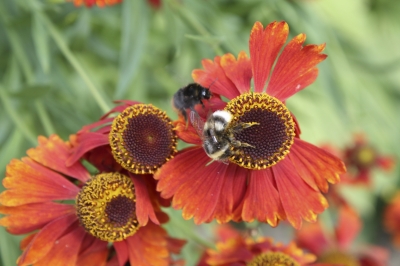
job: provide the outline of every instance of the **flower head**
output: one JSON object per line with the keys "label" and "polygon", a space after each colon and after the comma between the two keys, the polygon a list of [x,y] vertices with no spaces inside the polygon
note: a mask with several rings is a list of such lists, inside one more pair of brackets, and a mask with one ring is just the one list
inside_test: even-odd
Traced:
{"label": "flower head", "polygon": [[73,1],[75,6],[79,6],[84,5],[89,8],[95,5],[96,5],[99,7],[104,7],[107,5],[114,5],[122,2],[122,0],[70,0],[68,1]]}
{"label": "flower head", "polygon": [[288,245],[284,245],[281,243],[274,243],[273,239],[262,237],[255,239],[249,237],[245,237],[235,230],[228,226],[223,226],[218,229],[219,242],[216,245],[216,250],[208,249],[201,260],[204,265],[245,265],[249,266],[266,265],[291,265],[295,266],[306,265],[315,261],[315,255],[305,253],[292,242]]}
{"label": "flower head", "polygon": [[108,169],[107,173],[100,173],[92,176],[80,161],[75,161],[68,166],[64,165],[72,150],[71,143],[62,141],[58,136],[54,135],[49,138],[39,137],[39,146],[27,151],[28,156],[18,160],[12,160],[8,166],[3,183],[7,190],[0,194],[0,213],[5,215],[0,221],[0,225],[5,226],[11,234],[30,234],[20,243],[24,252],[18,260],[18,265],[29,265],[33,264],[56,265],[61,261],[66,265],[105,265],[110,253],[109,241],[113,243],[112,247],[119,265],[123,265],[128,261],[133,265],[168,265],[171,260],[171,252],[178,252],[185,242],[170,238],[160,225],[169,219],[160,209],[160,204],[154,190],[155,185],[128,174],[124,169]]}
{"label": "flower head", "polygon": [[[175,124],[178,136],[184,141],[196,145],[181,151],[155,174],[155,178],[160,180],[157,188],[165,198],[173,197],[173,207],[183,209],[183,218],[188,219],[194,217],[195,223],[208,222],[215,219],[222,224],[231,220],[249,222],[256,219],[274,226],[281,220],[288,220],[296,229],[301,226],[302,220],[315,221],[316,215],[329,206],[320,192],[327,192],[329,183],[339,182],[339,175],[345,172],[345,166],[339,159],[327,152],[299,138],[300,130],[297,120],[284,104],[287,99],[313,82],[318,76],[317,64],[325,59],[326,55],[322,54],[325,45],[303,45],[306,36],[302,33],[294,38],[284,47],[289,31],[287,22],[274,22],[265,27],[259,22],[255,22],[250,35],[250,59],[245,52],[240,52],[237,59],[231,54],[215,57],[214,61],[206,59],[202,61],[203,69],[194,70],[192,74],[195,82],[211,90],[213,97],[206,105],[205,109],[196,109],[204,121],[207,113],[223,109],[232,115],[232,128],[240,128],[229,137],[231,145],[229,150],[230,154],[227,164],[218,161],[206,166],[210,159],[204,151],[202,145],[202,140],[191,125],[187,128],[182,116]],[[254,92],[251,91],[251,79],[254,83]],[[229,103],[222,101],[220,96],[227,98]]]}
{"label": "flower head", "polygon": [[329,234],[325,229],[322,223],[318,222],[313,224],[307,224],[297,232],[297,237],[296,241],[301,248],[308,250],[317,256],[317,262],[324,263],[331,265],[358,266],[364,266],[371,265],[382,266],[387,265],[388,259],[388,252],[386,249],[376,246],[358,246],[353,243],[362,226],[362,223],[357,213],[348,206],[343,206],[337,210],[339,210],[337,224],[334,230],[334,234]]}

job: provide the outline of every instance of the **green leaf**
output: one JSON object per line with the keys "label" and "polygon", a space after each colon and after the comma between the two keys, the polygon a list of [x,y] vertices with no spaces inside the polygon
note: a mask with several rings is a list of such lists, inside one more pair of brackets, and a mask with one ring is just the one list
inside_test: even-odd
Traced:
{"label": "green leaf", "polygon": [[49,43],[48,41],[49,37],[37,13],[36,12],[33,16],[32,27],[32,36],[34,43],[34,47],[39,61],[44,73],[48,73],[49,72],[50,64]]}

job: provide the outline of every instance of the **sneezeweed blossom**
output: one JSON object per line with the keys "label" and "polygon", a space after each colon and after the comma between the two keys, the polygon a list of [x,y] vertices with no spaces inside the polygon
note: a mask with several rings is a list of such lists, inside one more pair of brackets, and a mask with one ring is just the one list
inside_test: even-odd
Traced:
{"label": "sneezeweed blossom", "polygon": [[345,149],[343,155],[346,166],[349,172],[346,179],[346,183],[369,184],[371,180],[371,174],[374,169],[379,169],[383,170],[387,172],[391,171],[395,167],[395,162],[393,157],[379,153],[377,149],[371,144],[367,140],[366,136],[362,133],[354,135],[354,144],[350,147]]}
{"label": "sneezeweed blossom", "polygon": [[[159,180],[157,188],[165,198],[173,197],[173,208],[183,209],[183,218],[188,219],[193,217],[196,224],[211,221],[216,218],[219,223],[225,223],[231,220],[251,222],[255,219],[276,226],[280,220],[287,220],[296,228],[301,228],[302,220],[315,221],[317,214],[322,212],[328,205],[321,192],[328,192],[328,183],[335,183],[339,181],[339,175],[345,172],[345,166],[339,159],[327,152],[299,138],[300,130],[297,120],[284,104],[287,99],[315,81],[318,74],[317,64],[325,59],[327,55],[321,54],[326,44],[302,46],[306,38],[303,33],[295,37],[284,47],[289,31],[287,22],[273,22],[264,29],[260,22],[256,22],[251,32],[249,41],[250,59],[245,52],[240,52],[237,59],[231,54],[215,57],[214,61],[206,59],[202,61],[203,69],[194,70],[192,74],[194,81],[211,90],[214,96],[204,110],[198,109],[200,116],[216,110],[224,109],[232,114],[234,123],[243,122],[252,122],[258,124],[243,130],[235,135],[236,140],[249,144],[253,147],[233,148],[228,164],[216,161],[206,166],[210,159],[203,150],[201,139],[191,125],[187,128],[182,116],[175,122],[178,136],[185,141],[196,145],[181,151],[153,176]],[[222,101],[220,96],[227,98],[229,103]],[[254,84],[254,91],[250,88],[252,79]]]}
{"label": "sneezeweed blossom", "polygon": [[316,258],[313,254],[305,253],[292,242],[287,245],[280,243],[274,243],[273,238],[260,237],[256,239],[244,236],[230,227],[226,226],[223,226],[218,229],[217,235],[218,233],[219,240],[216,244],[216,250],[208,249],[198,265],[234,265],[238,266],[242,265],[251,266],[266,265],[264,266],[283,265],[290,265],[294,266],[307,265],[315,261]]}
{"label": "sneezeweed blossom", "polygon": [[68,0],[73,2],[75,6],[80,6],[84,5],[89,8],[95,5],[102,8],[103,7],[117,4],[122,2],[122,0]]}
{"label": "sneezeweed blossom", "polygon": [[396,246],[400,247],[400,192],[397,192],[397,193],[393,198],[385,209],[383,220],[384,225],[387,231],[391,233],[393,236],[393,241]]}
{"label": "sneezeweed blossom", "polygon": [[362,226],[362,222],[356,212],[348,206],[339,208],[337,224],[332,233],[328,231],[319,220],[317,223],[304,225],[303,228],[296,232],[297,236],[296,243],[302,248],[308,250],[317,256],[317,262],[329,265],[356,266],[386,266],[388,262],[388,250],[378,246],[355,244],[354,241],[360,231]]}
{"label": "sneezeweed blossom", "polygon": [[[101,166],[94,171],[101,172],[92,176],[80,161],[70,162],[69,167],[65,164],[73,149],[71,143],[62,141],[58,136],[54,135],[47,139],[39,136],[39,146],[27,151],[28,156],[19,160],[12,160],[8,166],[3,183],[7,190],[0,195],[0,213],[7,215],[0,219],[0,225],[5,226],[11,234],[30,234],[20,243],[24,252],[18,260],[18,265],[40,264],[45,265],[57,265],[62,261],[64,265],[105,265],[110,258],[109,265],[124,265],[128,262],[132,265],[171,265],[171,253],[178,253],[185,241],[170,238],[160,224],[167,222],[168,216],[159,209],[163,203],[155,191],[155,184],[135,177],[112,161],[112,156],[99,149],[87,157],[89,161]],[[77,136],[70,136],[73,141]]]}

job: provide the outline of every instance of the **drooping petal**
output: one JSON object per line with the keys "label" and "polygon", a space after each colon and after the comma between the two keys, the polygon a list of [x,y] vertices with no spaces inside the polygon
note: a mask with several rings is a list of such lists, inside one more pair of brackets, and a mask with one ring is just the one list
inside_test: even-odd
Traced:
{"label": "drooping petal", "polygon": [[71,152],[70,156],[65,160],[65,165],[69,166],[77,162],[82,158],[85,153],[96,148],[104,145],[108,145],[109,143],[108,135],[96,132],[89,132],[79,136],[79,143],[83,143],[76,146],[75,146]]}
{"label": "drooping petal", "polygon": [[[36,234],[34,236],[26,247],[23,254],[19,259],[19,265],[29,265],[34,264],[40,260],[47,255],[56,243],[56,242],[66,231],[70,226],[77,222],[77,218],[75,213],[71,214],[68,214],[54,220],[50,223],[44,227]],[[73,244],[77,244],[75,241]]]}
{"label": "drooping petal", "polygon": [[[148,193],[146,185],[140,176],[132,174],[130,174],[130,178],[131,177],[135,187],[136,201],[136,214],[140,225],[143,226],[147,224],[149,219],[155,223],[156,224],[160,224],[155,213],[154,208],[152,205],[151,200]],[[143,176],[146,178],[151,178],[151,176],[147,175]]]}
{"label": "drooping petal", "polygon": [[347,249],[353,241],[360,231],[362,226],[362,222],[359,216],[353,209],[348,206],[342,206],[339,210],[339,218],[338,223],[335,229],[335,233],[337,241],[339,247],[343,249]]}
{"label": "drooping petal", "polygon": [[328,191],[328,182],[334,184],[340,181],[340,175],[346,172],[345,164],[338,158],[326,151],[296,137],[295,140],[287,159],[290,159],[296,170],[304,181],[315,190],[321,190],[323,193]]}
{"label": "drooping petal", "polygon": [[23,234],[31,232],[42,227],[53,220],[63,216],[71,213],[75,213],[75,209],[73,205],[60,204],[51,202],[46,203],[35,204],[28,204],[16,207],[12,207],[0,206],[0,213],[8,215],[0,219],[0,225],[7,227],[7,231],[13,234]]}
{"label": "drooping petal", "polygon": [[74,199],[79,191],[79,188],[66,179],[65,177],[38,164],[29,158],[25,157],[21,161],[14,159],[7,165],[6,176],[3,180],[3,186],[8,189],[0,194],[0,204],[7,206],[16,206],[31,203],[36,203],[55,200],[61,200]]}
{"label": "drooping petal", "polygon": [[[72,230],[62,237],[58,239],[53,244],[53,246],[49,253],[42,259],[38,262],[34,264],[40,266],[55,265],[59,265],[61,261],[63,265],[76,265],[78,258],[79,251],[84,237],[86,233],[83,228],[76,224]],[[23,265],[28,265],[27,263]]]}
{"label": "drooping petal", "polygon": [[[82,244],[81,246],[81,250],[79,254],[77,263],[75,264],[78,266],[102,266],[106,265],[106,263],[109,251],[107,247],[108,243],[100,240],[91,236],[91,235],[86,234]],[[89,241],[91,241],[90,246],[83,248],[85,243]]]}
{"label": "drooping petal", "polygon": [[200,69],[196,69],[192,71],[192,77],[195,82],[198,83],[204,87],[209,88],[213,92],[224,96],[231,99],[239,95],[240,93],[238,89],[234,84],[227,76],[220,64],[221,62],[221,57],[217,56],[214,59],[214,61],[207,59],[202,60],[202,63],[204,70]]}
{"label": "drooping petal", "polygon": [[59,136],[55,135],[51,135],[48,139],[40,135],[38,138],[39,145],[35,148],[30,148],[27,152],[30,158],[43,165],[53,170],[64,174],[68,176],[73,177],[84,182],[90,178],[90,174],[79,161],[68,166],[66,164],[67,159],[71,151],[71,146],[67,143],[62,140]]}
{"label": "drooping petal", "polygon": [[201,145],[202,143],[201,139],[198,132],[196,131],[194,127],[190,124],[188,124],[192,122],[186,122],[183,117],[179,117],[181,118],[173,122],[178,137],[182,140],[187,143]]}
{"label": "drooping petal", "polygon": [[213,212],[221,199],[220,197],[224,182],[226,170],[228,166],[219,162],[214,162],[206,166],[210,159],[205,153],[201,147],[191,147],[183,150],[175,156],[175,158],[161,168],[154,176],[156,179],[160,179],[156,190],[161,191],[161,197],[168,198],[174,196],[172,204],[174,208],[183,209],[183,217],[186,219],[194,218],[195,223],[198,224],[212,219],[212,215],[221,215],[221,219],[226,219],[224,212],[220,214]]}
{"label": "drooping petal", "polygon": [[302,219],[312,222],[316,220],[317,214],[323,212],[328,206],[327,200],[317,191],[313,190],[310,186],[305,183],[296,171],[291,161],[287,157],[275,165],[272,169],[279,193],[283,207],[285,211],[287,219],[295,229],[299,229],[302,224]]}
{"label": "drooping petal", "polygon": [[128,246],[129,258],[130,265],[137,265],[150,266],[154,265],[167,266],[169,265],[169,258],[170,254],[167,248],[168,244],[166,239],[167,235],[166,231],[162,228],[150,222],[148,225],[143,227],[138,230],[136,234],[130,237],[125,240]]}
{"label": "drooping petal", "polygon": [[[231,220],[239,220],[236,216],[234,211],[239,205],[241,203],[246,191],[246,184],[247,180],[248,170],[238,166],[234,164],[230,164],[227,169],[225,175],[226,177],[221,191],[220,198],[216,207],[213,213],[209,218],[215,218],[220,223],[226,223]],[[239,213],[239,218],[241,218]]]}
{"label": "drooping petal", "polygon": [[242,217],[244,221],[250,222],[256,219],[259,221],[266,222],[272,226],[276,226],[279,220],[285,219],[285,215],[279,195],[278,191],[274,186],[273,175],[270,169],[254,171],[251,171],[251,175],[248,182],[248,186],[243,206]]}
{"label": "drooping petal", "polygon": [[250,89],[250,84],[252,76],[252,71],[250,59],[249,59],[244,51],[241,51],[238,56],[238,59],[236,60],[235,56],[229,53],[222,56],[221,61],[221,66],[224,70],[227,77],[233,82],[240,93],[247,93]]}
{"label": "drooping petal", "polygon": [[285,43],[289,32],[289,28],[286,22],[282,21],[283,22],[272,22],[263,29],[263,25],[259,22],[256,22],[253,27],[250,35],[249,44],[250,53],[252,68],[254,79],[255,92],[262,92],[270,74],[273,65],[281,49]]}
{"label": "drooping petal", "polygon": [[128,246],[127,241],[117,241],[119,242],[114,242],[113,245],[116,251],[116,255],[118,260],[118,265],[125,265],[129,258],[128,250]]}
{"label": "drooping petal", "polygon": [[314,82],[318,74],[318,69],[314,67],[328,56],[320,53],[325,49],[325,44],[317,45],[307,45],[303,47],[303,44],[306,38],[305,34],[299,34],[288,43],[280,55],[272,74],[266,92],[270,95],[275,97],[282,101],[284,101],[291,96],[304,88]]}

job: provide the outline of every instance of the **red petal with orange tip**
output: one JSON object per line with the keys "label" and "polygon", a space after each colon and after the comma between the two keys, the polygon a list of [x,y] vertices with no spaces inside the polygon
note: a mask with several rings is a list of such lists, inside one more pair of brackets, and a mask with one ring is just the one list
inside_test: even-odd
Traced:
{"label": "red petal with orange tip", "polygon": [[67,180],[65,177],[38,164],[29,158],[25,157],[21,161],[14,159],[7,165],[6,176],[3,180],[3,186],[8,189],[0,194],[0,204],[7,206],[16,206],[31,203],[36,203],[55,200],[74,199],[79,192],[79,188]]}
{"label": "red petal with orange tip", "polygon": [[[86,233],[83,228],[76,223],[76,224],[72,230],[62,237],[58,239],[53,244],[53,246],[49,253],[42,259],[34,265],[42,266],[41,265],[45,266],[52,265],[76,265],[78,258],[78,256],[82,241]],[[29,265],[27,264],[19,264],[22,265]]]}
{"label": "red petal with orange tip", "polygon": [[[44,257],[52,250],[53,246],[57,244],[57,241],[68,228],[73,224],[77,225],[77,218],[75,213],[58,218],[54,220],[47,225],[42,228],[38,233],[36,233],[27,246],[22,255],[19,259],[19,265],[31,265],[36,263]],[[78,244],[80,243],[73,240],[72,245]]]}
{"label": "red petal with orange tip", "polygon": [[[118,260],[118,264],[116,265],[125,265],[129,258],[128,249],[128,245],[126,241],[117,241],[119,242],[114,242],[113,245],[116,251],[116,256]],[[109,265],[108,263],[107,265]]]}
{"label": "red petal with orange tip", "polygon": [[315,67],[317,64],[326,59],[327,55],[320,53],[325,49],[325,44],[317,45],[307,45],[303,47],[303,44],[306,38],[305,34],[299,34],[288,43],[280,55],[272,74],[266,92],[270,95],[275,97],[282,101],[284,101],[291,96],[304,88],[314,82],[318,74],[318,70]]}
{"label": "red petal with orange tip", "polygon": [[271,169],[264,169],[266,170],[251,171],[251,177],[249,178],[247,191],[243,203],[242,217],[244,221],[250,222],[256,219],[263,222],[267,222],[273,227],[277,225],[279,219],[284,219],[285,215],[278,192],[274,186],[273,175]]}
{"label": "red petal with orange tip", "polygon": [[252,76],[252,72],[250,59],[248,58],[246,53],[243,51],[238,54],[238,59],[236,60],[235,56],[229,53],[222,56],[221,59],[221,67],[223,68],[226,75],[235,85],[235,86],[239,91],[241,93],[247,93],[250,89],[250,84]]}
{"label": "red petal with orange tip", "polygon": [[187,240],[179,239],[170,237],[166,237],[168,249],[171,252],[175,254],[179,254],[184,245],[187,243]]}
{"label": "red petal with orange tip", "polygon": [[42,136],[39,136],[38,139],[39,144],[36,148],[32,148],[27,151],[28,156],[42,165],[47,167],[53,170],[64,174],[68,176],[73,177],[84,182],[90,178],[90,175],[83,165],[78,162],[71,165],[67,167],[65,163],[71,151],[71,146],[67,143],[62,140],[59,136],[55,135],[51,135],[48,139]]}
{"label": "red petal with orange tip", "polygon": [[178,120],[173,122],[175,127],[176,133],[179,138],[180,139],[187,143],[193,144],[202,145],[202,141],[199,135],[191,124],[190,123],[192,122],[188,121],[189,122],[184,121],[183,117],[181,116]]}
{"label": "red petal with orange tip", "polygon": [[192,71],[192,77],[195,82],[198,83],[204,87],[210,88],[212,92],[218,94],[223,95],[229,99],[236,98],[240,93],[234,84],[226,75],[223,69],[220,64],[221,62],[221,57],[217,56],[214,59],[214,61],[207,59],[202,60],[202,63],[204,70],[200,69],[196,69]]}
{"label": "red petal with orange tip", "polygon": [[290,152],[285,160],[290,160],[301,177],[305,182],[315,190],[318,191],[317,187],[323,192],[328,192],[328,183],[336,183],[340,181],[340,174],[347,172],[344,163],[338,158],[326,151],[298,138],[295,138]]}
{"label": "red petal with orange tip", "polygon": [[316,214],[323,212],[328,206],[326,199],[322,195],[322,194],[314,190],[304,182],[295,170],[291,162],[287,157],[275,165],[272,169],[277,185],[282,204],[288,220],[294,228],[299,229],[302,224],[302,218],[307,221],[315,221],[317,216]]}
{"label": "red petal with orange tip", "polygon": [[28,204],[16,207],[12,207],[0,206],[0,213],[8,215],[0,219],[0,225],[7,227],[7,231],[13,234],[23,234],[31,232],[42,227],[53,220],[63,216],[71,213],[75,213],[75,209],[73,205],[60,204],[56,203],[48,202],[49,203],[32,204]]}
{"label": "red petal with orange tip", "polygon": [[[130,178],[131,177],[134,184],[136,197],[136,214],[140,225],[143,226],[147,224],[149,219],[156,224],[160,224],[158,220],[151,202],[146,185],[142,179],[143,177],[129,173]],[[151,178],[151,175],[145,175],[144,178]]]}
{"label": "red petal with orange tip", "polygon": [[153,266],[151,265],[168,266],[169,264],[169,260],[170,254],[167,248],[168,243],[167,240],[167,234],[165,230],[159,226],[155,225],[151,222],[146,226],[140,228],[134,235],[130,237],[125,240],[128,245],[129,259],[130,265]]}
{"label": "red petal with orange tip", "polygon": [[263,25],[259,22],[255,23],[251,31],[249,43],[250,54],[254,79],[255,92],[262,92],[270,74],[271,70],[280,51],[286,41],[289,32],[289,28],[286,22],[282,21],[283,22],[272,22],[263,29]]}
{"label": "red petal with orange tip", "polygon": [[[232,211],[236,209],[242,201],[243,198],[246,192],[248,172],[248,170],[238,166],[234,164],[230,164],[227,169],[225,173],[225,179],[221,193],[219,201],[212,215],[211,214],[211,218],[215,217],[216,220],[220,223],[225,223],[231,220],[239,220]],[[240,213],[239,216],[240,219]]]}
{"label": "red petal with orange tip", "polygon": [[337,241],[339,247],[343,249],[347,249],[356,237],[360,231],[362,226],[362,222],[360,218],[356,212],[352,208],[348,206],[342,206],[339,210],[339,216],[338,223],[335,229],[335,233]]}
{"label": "red petal with orange tip", "polygon": [[[109,141],[108,137],[109,136],[102,133],[94,132],[88,132],[78,136],[76,140],[80,142],[73,148],[70,155],[65,161],[66,166],[70,166],[78,162],[82,158],[85,153],[97,147],[105,145],[109,145]],[[84,143],[84,146],[83,144],[79,143]]]}

